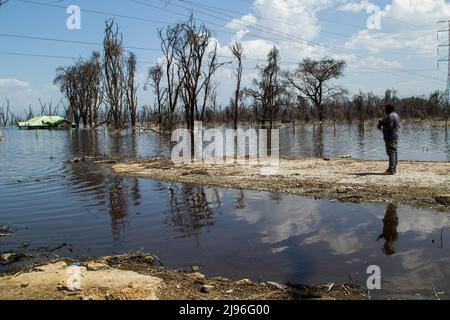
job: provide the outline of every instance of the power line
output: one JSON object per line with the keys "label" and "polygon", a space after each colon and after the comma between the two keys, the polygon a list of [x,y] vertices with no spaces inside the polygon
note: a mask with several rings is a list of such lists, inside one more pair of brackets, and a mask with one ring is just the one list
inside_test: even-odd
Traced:
{"label": "power line", "polygon": [[[38,40],[43,41],[47,41],[63,43],[77,44],[88,45],[103,46],[103,44],[102,43],[92,42],[80,41],[61,39],[52,38],[44,37],[29,36],[23,35],[16,35],[12,34],[0,33],[0,37],[16,38],[23,39]],[[158,49],[146,48],[141,47],[129,46],[124,46],[125,48],[135,50],[139,50],[156,52],[160,52],[162,50]]]}
{"label": "power line", "polygon": [[[311,46],[321,48],[326,51],[341,54],[352,58],[356,58],[363,61],[367,64],[382,66],[383,68],[390,67],[375,61],[367,61],[367,58],[356,55],[352,53],[349,53],[343,50],[331,47],[324,45],[308,40],[297,37],[266,27],[255,24],[255,26],[250,26],[254,29],[270,34],[274,35],[277,37],[283,37],[289,41],[302,42],[307,44]],[[218,16],[212,15],[208,13],[195,9],[172,3],[167,3],[170,5],[182,8],[190,11],[194,11],[204,15],[212,17],[220,20],[224,20],[228,22],[228,19]],[[396,69],[397,72],[413,75],[417,77],[426,78],[430,80],[437,81],[441,82],[442,80],[436,78],[402,69]],[[146,2],[136,0],[131,0],[131,1],[151,6]],[[277,42],[272,39],[270,39],[260,36],[257,37],[259,38],[268,40],[272,42]],[[238,21],[234,22],[246,27],[250,27]],[[387,73],[396,74],[389,70],[382,70]],[[378,70],[372,67],[366,67],[376,70]],[[164,2],[164,0],[160,0],[158,1]],[[159,7],[151,5],[153,7]],[[295,47],[290,44],[291,47]]]}
{"label": "power line", "polygon": [[[341,22],[329,19],[324,18],[320,19],[320,20],[334,24],[340,25],[352,28],[360,28],[360,26],[358,26]],[[304,13],[297,12],[295,11],[291,11],[291,13],[300,16],[306,16],[310,17],[315,18],[315,16],[311,14],[306,12]],[[254,1],[250,1],[238,0],[249,5],[253,5],[254,3]],[[271,6],[269,7],[273,8],[275,7]]]}
{"label": "power line", "polygon": [[[248,13],[238,12],[240,11],[231,10],[220,7],[213,6],[204,4],[201,4],[197,2],[185,0],[177,0],[180,2],[190,4],[207,10],[216,13],[222,14],[224,11],[242,15],[246,15]],[[297,27],[298,25],[284,21],[267,18],[257,15],[252,15],[255,17],[261,20],[269,21],[278,23],[291,26]],[[352,36],[347,34],[343,34],[329,31],[327,30],[321,29],[320,32],[322,33],[329,34],[335,36],[347,38],[351,38]],[[302,27],[306,29],[316,30],[317,28],[305,26]],[[221,11],[216,11],[219,10]]]}
{"label": "power line", "polygon": [[[400,19],[392,17],[389,17],[390,20],[394,20],[400,23],[419,29],[423,29],[426,27],[413,24],[410,23]],[[319,20],[321,20],[335,24],[352,27],[360,28],[360,26],[357,26],[332,20],[328,19],[323,19],[323,18]],[[313,14],[307,13],[301,14],[303,13],[296,12],[292,12],[293,14],[306,16],[315,17]],[[251,5],[255,4],[253,0],[238,0],[240,1],[247,4]],[[346,4],[350,3],[348,1],[336,0],[338,2],[342,4]],[[273,6],[269,6],[269,7],[274,8]]]}
{"label": "power line", "polygon": [[[113,13],[102,11],[87,9],[83,8],[83,13],[87,13],[99,15],[104,15],[112,17],[120,18],[138,21],[157,24],[171,24],[172,22],[150,19],[139,17],[127,15]],[[49,7],[60,8],[65,10],[68,8],[65,6],[52,3],[46,3],[37,1],[29,0],[16,0],[16,1],[29,4],[44,6]]]}
{"label": "power line", "polygon": [[[30,53],[10,52],[0,51],[0,55],[13,56],[34,57],[42,58],[63,59],[78,60],[76,59],[86,60],[90,60],[87,58],[82,57],[66,56],[58,55],[38,54]],[[138,60],[137,62],[140,64],[153,64],[153,62]]]}

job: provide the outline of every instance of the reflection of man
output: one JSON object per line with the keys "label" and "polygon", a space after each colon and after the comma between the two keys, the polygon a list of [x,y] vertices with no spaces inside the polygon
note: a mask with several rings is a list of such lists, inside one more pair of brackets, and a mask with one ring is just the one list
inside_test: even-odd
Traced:
{"label": "reflection of man", "polygon": [[387,207],[385,216],[383,220],[384,227],[383,228],[383,232],[376,241],[378,241],[383,238],[385,240],[385,244],[383,249],[383,253],[389,256],[395,254],[396,250],[395,246],[399,236],[398,235],[397,229],[399,222],[397,211],[397,205],[390,203]]}

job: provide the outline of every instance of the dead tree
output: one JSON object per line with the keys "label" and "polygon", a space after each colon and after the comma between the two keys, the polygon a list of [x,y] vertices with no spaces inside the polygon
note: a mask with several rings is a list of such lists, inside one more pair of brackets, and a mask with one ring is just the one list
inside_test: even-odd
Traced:
{"label": "dead tree", "polygon": [[323,121],[325,113],[324,106],[333,96],[344,92],[344,90],[337,86],[333,86],[328,84],[329,81],[343,76],[346,64],[344,61],[331,59],[323,59],[319,61],[315,61],[308,58],[303,60],[294,72],[286,72],[285,77],[289,85],[298,90],[301,94],[312,102],[318,113],[320,121]]}
{"label": "dead tree", "polygon": [[136,72],[136,66],[137,62],[136,57],[134,53],[130,53],[130,54],[127,60],[126,85],[125,89],[126,97],[127,108],[129,112],[130,116],[131,122],[132,127],[135,127],[137,123],[137,91],[138,87],[135,82]]}
{"label": "dead tree", "polygon": [[[162,64],[157,64],[149,68],[148,73],[147,85],[153,88],[153,92],[155,96],[155,110],[156,108],[158,126],[161,131],[163,122],[163,112],[164,112],[168,97],[168,89],[163,87],[163,83],[164,72]],[[144,88],[147,89],[147,86]]]}
{"label": "dead tree", "polygon": [[236,88],[233,102],[234,106],[233,111],[233,119],[234,129],[237,130],[239,114],[239,110],[240,100],[242,95],[241,88],[242,76],[243,68],[242,64],[243,60],[243,48],[241,42],[237,42],[230,46],[230,50],[235,58],[237,62],[237,67],[235,72],[236,80]]}
{"label": "dead tree", "polygon": [[5,99],[5,105],[1,107],[0,108],[0,127],[6,127],[11,122],[11,118],[13,118],[13,116],[10,110],[10,101],[9,99]]}
{"label": "dead tree", "polygon": [[[188,21],[179,23],[160,31],[161,45],[165,58],[165,68],[167,85],[168,109],[173,117],[178,105],[178,99],[182,100],[184,107],[184,117],[187,128],[193,136],[194,125],[195,121],[202,121],[205,116],[208,104],[214,91],[214,85],[213,78],[215,73],[223,64],[219,63],[217,58],[217,42],[213,40],[211,32],[204,24],[197,25],[192,16]],[[194,140],[192,135],[192,154],[194,154]]]}
{"label": "dead tree", "polygon": [[59,67],[56,72],[56,76],[54,80],[54,84],[59,86],[60,90],[65,96],[68,102],[68,107],[66,110],[66,117],[72,118],[76,124],[79,129],[81,119],[80,112],[79,99],[77,95],[78,89],[76,88],[77,84],[77,77],[76,73],[77,71],[75,66],[70,66],[68,67]]}
{"label": "dead tree", "polygon": [[180,40],[180,35],[182,31],[182,24],[178,24],[173,26],[168,26],[164,29],[160,29],[158,33],[161,43],[161,47],[164,57],[164,61],[161,68],[164,75],[160,78],[165,80],[165,85],[161,92],[165,90],[165,98],[167,98],[167,115],[169,119],[167,119],[168,127],[167,129],[171,129],[174,123],[173,119],[179,103],[181,92],[182,83],[178,77],[178,69],[175,57],[175,48]]}
{"label": "dead tree", "polygon": [[102,72],[103,98],[105,103],[109,109],[109,115],[112,119],[114,126],[118,129],[123,128],[126,120],[125,95],[125,88],[124,84],[126,81],[125,74],[124,47],[122,41],[122,36],[117,25],[113,19],[106,22],[104,41],[102,46],[104,47]]}
{"label": "dead tree", "polygon": [[202,121],[205,113],[206,106],[211,90],[212,79],[214,74],[222,64],[218,63],[217,58],[217,43],[212,41],[212,35],[209,29],[203,24],[198,26],[195,22],[192,16],[188,21],[180,24],[174,27],[174,34],[178,38],[173,40],[173,50],[175,58],[179,83],[181,84],[180,93],[184,103],[186,124],[189,130],[193,130],[195,120]]}
{"label": "dead tree", "polygon": [[[67,116],[72,117],[78,127],[82,120],[84,127],[92,127],[97,124],[99,115],[100,93],[100,75],[101,71],[100,56],[97,52],[94,52],[90,60],[85,61],[81,59],[76,62],[75,65],[67,67],[61,67],[57,69],[57,74],[54,83],[59,85],[61,92],[65,94],[67,101],[68,99],[69,106],[66,111]],[[48,105],[41,104],[41,108],[42,112],[53,114],[56,113],[56,110],[48,110]]]}
{"label": "dead tree", "polygon": [[[267,65],[257,67],[260,71],[260,79],[253,79],[254,88],[244,90],[247,95],[253,98],[254,102],[254,107],[257,114],[262,114],[262,121],[270,121],[270,129],[272,129],[274,125],[274,118],[276,113],[281,105],[281,99],[282,95],[286,90],[285,86],[281,80],[280,59],[280,51],[274,46],[269,52],[267,60]],[[261,108],[261,112],[257,110]]]}

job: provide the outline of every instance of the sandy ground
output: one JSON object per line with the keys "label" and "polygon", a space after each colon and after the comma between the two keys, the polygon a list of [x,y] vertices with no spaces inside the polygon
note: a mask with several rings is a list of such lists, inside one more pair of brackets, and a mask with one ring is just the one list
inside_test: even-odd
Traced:
{"label": "sandy ground", "polygon": [[113,171],[120,175],[153,179],[163,181],[200,185],[274,192],[280,192],[326,199],[350,202],[394,202],[419,208],[431,209],[450,212],[450,163],[402,161],[399,165],[397,176],[386,176],[382,174],[386,169],[388,162],[380,161],[368,161],[352,159],[331,159],[303,158],[281,159],[279,169],[276,175],[266,176],[261,175],[261,166],[247,165],[211,165],[203,164],[175,165],[168,159],[157,158],[126,163],[119,163],[112,166]]}
{"label": "sandy ground", "polygon": [[[313,287],[286,285],[271,282],[263,283],[255,283],[247,279],[235,281],[220,277],[208,278],[201,274],[199,269],[194,266],[192,272],[166,270],[162,267],[155,266],[155,258],[144,253],[103,258],[74,264],[73,260],[60,260],[47,263],[13,275],[6,275],[0,276],[0,300],[142,300],[291,300],[296,299],[311,300],[359,300],[368,298],[366,293],[353,284],[331,284]],[[74,282],[74,267],[79,269],[80,278]]]}

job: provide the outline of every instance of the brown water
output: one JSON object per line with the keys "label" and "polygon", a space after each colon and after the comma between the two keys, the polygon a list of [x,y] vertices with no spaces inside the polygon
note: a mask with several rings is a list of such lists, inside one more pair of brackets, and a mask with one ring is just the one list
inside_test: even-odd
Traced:
{"label": "brown water", "polygon": [[[5,140],[0,145],[0,224],[11,223],[17,231],[12,238],[0,238],[0,252],[38,252],[43,248],[54,248],[65,242],[70,246],[57,250],[55,254],[80,258],[124,253],[142,248],[157,255],[166,266],[175,268],[199,265],[206,274],[231,277],[320,284],[351,279],[365,285],[367,266],[380,265],[384,289],[371,295],[382,297],[411,297],[432,298],[433,290],[447,293],[440,298],[450,298],[450,218],[449,214],[413,209],[405,206],[389,207],[384,204],[346,204],[289,195],[192,186],[113,176],[107,169],[86,163],[66,164],[65,160],[86,155],[120,155],[129,159],[169,154],[170,146],[168,139],[153,134],[112,136],[105,131],[55,132],[34,132],[5,129],[3,133]],[[322,128],[322,147],[317,152],[317,127],[297,127],[295,135],[289,128],[281,133],[282,149],[287,150],[288,142],[292,147],[289,154],[335,156],[346,154],[368,159],[385,159],[379,143],[379,132],[366,130],[363,138],[357,135],[358,126],[337,127],[342,139],[335,137],[333,127]],[[402,158],[410,159],[448,161],[450,156],[449,141],[442,128],[403,128]],[[23,242],[30,245],[29,249],[18,248]],[[377,240],[384,230],[384,237]]]}

